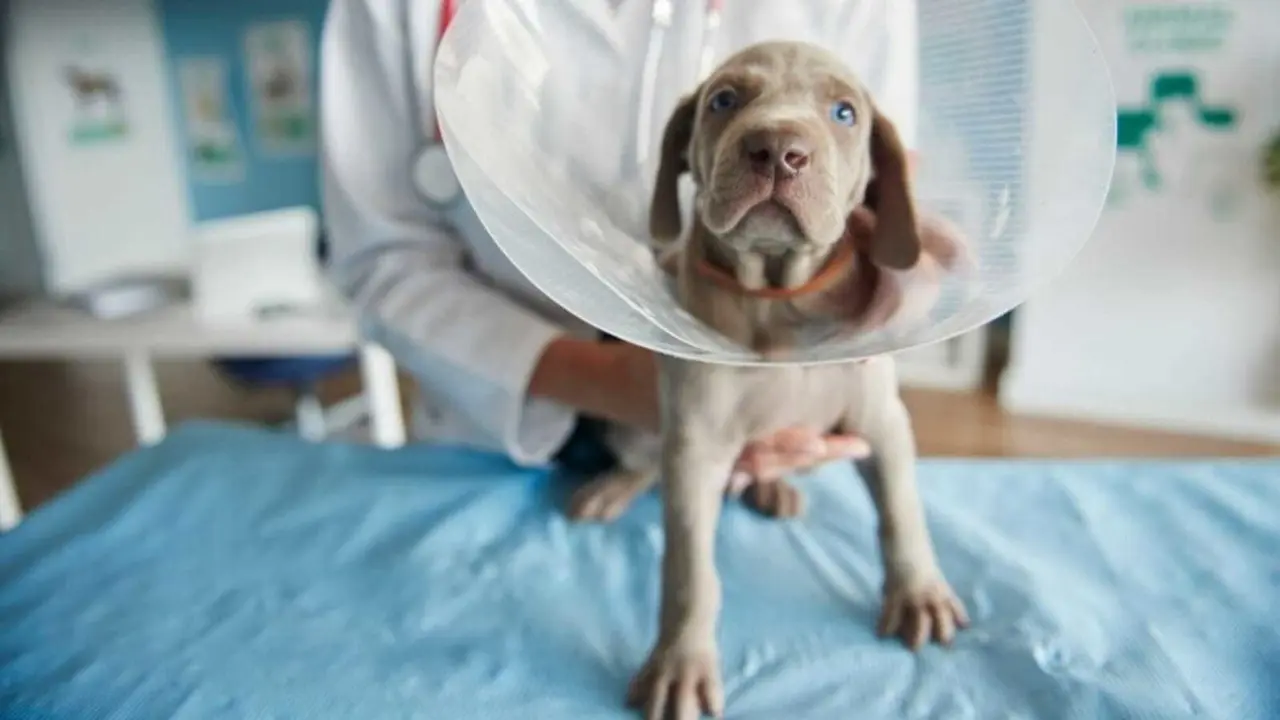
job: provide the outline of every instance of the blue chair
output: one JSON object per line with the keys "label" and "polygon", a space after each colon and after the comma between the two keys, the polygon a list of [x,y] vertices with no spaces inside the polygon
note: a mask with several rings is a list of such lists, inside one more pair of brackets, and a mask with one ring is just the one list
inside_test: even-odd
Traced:
{"label": "blue chair", "polygon": [[[322,381],[354,365],[356,360],[354,354],[329,356],[238,358],[218,359],[214,364],[219,370],[236,381],[250,387],[287,388],[295,394],[294,423],[299,434],[308,440],[319,441],[351,425],[363,415],[363,403],[357,407],[345,405],[334,407],[355,410],[356,417],[345,419],[330,415],[324,407],[316,390]],[[347,418],[352,413],[334,413]],[[360,402],[363,398],[357,398],[351,402]]]}

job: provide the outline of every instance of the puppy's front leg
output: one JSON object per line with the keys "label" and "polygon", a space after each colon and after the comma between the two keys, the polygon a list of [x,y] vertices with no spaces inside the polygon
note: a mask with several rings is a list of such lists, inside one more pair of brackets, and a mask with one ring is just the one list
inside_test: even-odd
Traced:
{"label": "puppy's front leg", "polygon": [[705,714],[720,717],[724,704],[715,634],[722,593],[714,562],[714,544],[724,488],[737,449],[680,422],[666,425],[671,431],[664,443],[662,497],[664,513],[665,549],[663,557],[659,637],[644,667],[632,682],[629,699],[633,705],[643,707],[648,720],[695,720]]}
{"label": "puppy's front leg", "polygon": [[857,465],[876,506],[879,519],[878,533],[885,572],[884,603],[877,630],[884,636],[898,636],[914,650],[931,638],[949,645],[957,628],[964,628],[969,622],[965,609],[945,579],[939,567],[927,528],[915,478],[916,448],[909,415],[901,400],[894,396],[880,416],[864,433],[874,452],[872,458]]}

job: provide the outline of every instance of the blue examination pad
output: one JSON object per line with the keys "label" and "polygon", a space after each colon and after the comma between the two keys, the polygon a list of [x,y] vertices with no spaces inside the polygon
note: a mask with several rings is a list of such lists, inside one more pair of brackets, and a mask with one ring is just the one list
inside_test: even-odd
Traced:
{"label": "blue examination pad", "polygon": [[[13,719],[174,718],[420,718],[446,720],[625,718],[624,689],[654,639],[662,537],[657,499],[650,495],[614,526],[574,526],[556,511],[570,488],[544,471],[518,469],[499,457],[453,449],[414,447],[392,452],[344,445],[314,446],[270,432],[221,425],[184,426],[157,447],[133,453],[38,511],[0,544],[0,717]],[[876,551],[873,508],[852,470],[834,465],[804,479],[810,510],[799,522],[769,522],[730,502],[720,526],[718,557],[725,592],[720,639],[729,718],[976,718],[1278,718],[1280,708],[1280,462],[1061,462],[933,460],[920,463],[920,482],[941,563],[975,621],[950,649],[930,647],[917,655],[873,635],[882,574]]]}

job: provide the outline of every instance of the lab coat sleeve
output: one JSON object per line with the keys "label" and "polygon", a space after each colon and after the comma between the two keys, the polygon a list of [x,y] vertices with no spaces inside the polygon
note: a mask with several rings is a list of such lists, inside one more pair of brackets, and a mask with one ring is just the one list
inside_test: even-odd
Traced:
{"label": "lab coat sleeve", "polygon": [[920,48],[917,0],[881,0],[884,21],[882,33],[876,33],[878,48],[877,76],[872,80],[872,89],[880,109],[894,124],[907,147],[912,150],[918,149],[920,67],[919,54]]}
{"label": "lab coat sleeve", "polygon": [[404,39],[405,3],[424,0],[332,0],[321,43],[322,195],[335,280],[357,309],[364,335],[385,346],[420,385],[429,403],[445,404],[476,444],[504,452],[522,464],[542,464],[554,454],[570,433],[576,415],[572,409],[547,400],[527,398],[527,384],[546,345],[563,332],[561,328],[515,301],[467,269],[465,246],[415,191],[410,172],[416,154],[428,139],[408,85],[412,80]]}

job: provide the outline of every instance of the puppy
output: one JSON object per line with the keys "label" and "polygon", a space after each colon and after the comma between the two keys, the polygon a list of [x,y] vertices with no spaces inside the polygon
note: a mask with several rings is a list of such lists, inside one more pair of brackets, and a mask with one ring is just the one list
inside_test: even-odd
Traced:
{"label": "puppy", "polygon": [[[715,327],[765,352],[786,348],[786,340],[796,328],[837,326],[865,330],[905,326],[919,319],[935,304],[944,274],[969,266],[971,261],[959,230],[941,217],[926,215],[916,219],[909,195],[889,195],[889,222],[918,222],[919,260],[902,271],[875,263],[882,257],[871,244],[902,233],[890,225],[877,235],[878,189],[892,178],[906,178],[901,146],[888,120],[877,113],[867,123],[888,142],[878,158],[871,157],[872,147],[861,146],[847,163],[870,174],[869,159],[883,181],[865,183],[861,202],[848,213],[843,233],[834,249],[829,243],[786,248],[791,227],[774,234],[760,224],[788,216],[794,220],[783,193],[756,208],[751,218],[756,250],[726,253],[723,245],[705,237],[708,225],[699,222],[690,236],[677,243],[681,221],[676,188],[679,175],[689,170],[687,153],[696,133],[713,125],[695,125],[697,92],[678,106],[669,121],[662,146],[662,161],[650,212],[651,233],[658,245],[660,266],[677,277],[682,257],[693,270],[686,281],[715,283],[740,301],[724,303],[723,293],[708,296],[720,305],[701,315]],[[568,516],[579,521],[612,521],[621,515],[639,495],[657,485],[660,437],[613,425],[605,439],[618,458],[618,468],[586,484],[571,499]],[[769,517],[785,518],[800,514],[804,502],[798,490],[784,479],[768,478],[728,484],[728,495],[743,495],[747,506]],[[727,162],[720,167],[719,193],[732,192],[740,171],[748,184],[762,182],[746,172],[753,167],[749,160],[737,167]],[[771,287],[765,272],[785,269],[805,281],[802,286]],[[809,193],[797,202],[824,202],[802,183],[784,177],[780,178],[788,193]],[[751,312],[765,309],[775,312],[767,322],[751,323]],[[828,260],[820,273],[812,274],[815,256]],[[836,200],[839,213],[845,211],[845,202]],[[785,97],[778,112],[786,112]],[[730,61],[719,70],[726,73]]]}
{"label": "puppy", "polygon": [[[730,57],[676,108],[667,125],[649,223],[655,240],[675,240],[681,233],[676,180],[690,172],[697,189],[693,226],[670,255],[678,300],[693,316],[765,354],[794,342],[797,324],[825,318],[876,327],[913,312],[912,287],[953,267],[960,252],[953,229],[935,227],[923,237],[908,183],[907,159],[894,127],[876,108],[863,84],[835,56],[805,43],[775,42],[754,45]],[[722,714],[724,703],[715,635],[722,596],[712,552],[722,497],[735,460],[748,441],[791,426],[857,433],[873,447],[873,459],[859,466],[877,511],[885,584],[879,632],[899,636],[915,649],[931,638],[946,644],[969,620],[938,566],[916,488],[914,436],[890,358],[804,366],[732,366],[701,363],[665,356],[659,359],[662,432],[658,467],[648,466],[643,442],[624,461],[623,475],[605,479],[587,499],[611,496],[599,488],[612,486],[614,499],[589,508],[581,495],[576,502],[581,515],[613,515],[660,474],[665,534],[659,635],[647,661],[633,681],[628,698],[652,719]],[[757,486],[754,505],[778,515],[798,510],[795,488],[783,483]]]}

